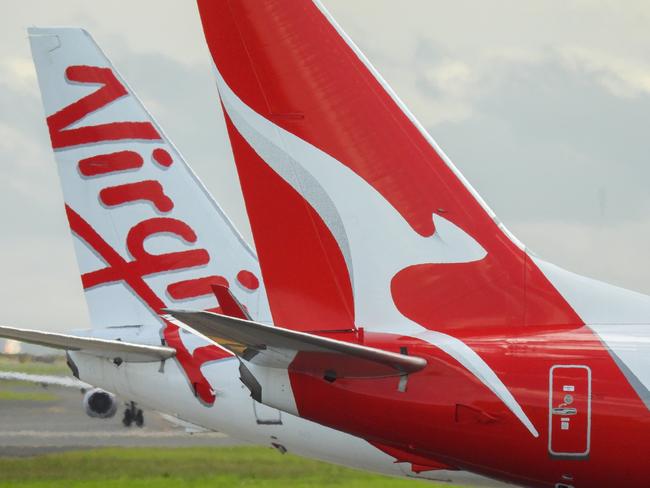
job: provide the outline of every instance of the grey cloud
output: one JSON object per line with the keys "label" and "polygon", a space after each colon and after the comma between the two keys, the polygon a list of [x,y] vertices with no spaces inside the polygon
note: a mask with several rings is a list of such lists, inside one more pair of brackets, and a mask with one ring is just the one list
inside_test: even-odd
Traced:
{"label": "grey cloud", "polygon": [[[42,109],[38,99],[15,91],[5,84],[0,83],[0,104],[2,111],[0,122],[0,148],[2,152],[2,160],[0,164],[0,177],[2,181],[2,192],[0,192],[0,216],[4,226],[3,241],[18,239],[36,233],[52,233],[57,231],[52,226],[52,219],[43,219],[50,209],[47,203],[40,199],[40,195],[46,194],[56,198],[58,187],[51,184],[57,177],[51,152],[45,143],[47,136]],[[42,221],[41,225],[36,228],[29,223]]]}
{"label": "grey cloud", "polygon": [[618,99],[592,79],[566,68],[557,59],[549,58],[542,63],[510,66],[487,82],[490,86],[475,103],[476,116],[459,124],[441,124],[432,129],[437,138],[463,170],[506,221],[557,219],[561,221],[590,223],[596,225],[614,224],[622,220],[647,219],[650,208],[650,193],[645,182],[650,178],[650,141],[646,134],[650,121],[650,96],[640,96],[633,99]]}
{"label": "grey cloud", "polygon": [[0,82],[0,153],[0,221],[2,225],[0,244],[0,295],[3,308],[2,323],[7,325],[64,330],[88,327],[88,319],[66,219],[56,169],[48,142],[40,100],[36,97],[13,89]]}
{"label": "grey cloud", "polygon": [[511,230],[526,242],[542,243],[541,249],[535,249],[545,260],[559,264],[575,272],[621,286],[645,293],[650,295],[650,283],[648,279],[648,270],[650,266],[650,226],[646,220],[630,221],[604,226],[600,226],[577,223],[567,223],[561,220],[525,222],[521,221],[511,226]]}

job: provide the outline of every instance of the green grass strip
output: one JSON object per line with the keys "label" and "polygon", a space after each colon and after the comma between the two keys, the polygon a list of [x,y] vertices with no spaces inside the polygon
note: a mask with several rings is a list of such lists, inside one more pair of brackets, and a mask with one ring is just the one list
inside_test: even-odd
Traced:
{"label": "green grass strip", "polygon": [[[39,391],[22,391],[4,390],[3,388],[0,392],[0,401],[18,401],[47,402],[59,400],[57,396],[50,393]],[[0,388],[2,388],[1,384]]]}
{"label": "green grass strip", "polygon": [[424,486],[434,488],[450,485],[422,484],[416,481],[384,477],[290,455],[281,455],[272,449],[257,447],[243,447],[221,448],[113,448],[59,453],[26,458],[0,458],[0,487],[56,488],[60,487],[109,488],[127,487],[132,488],[194,488],[245,487],[266,488],[349,487],[356,488],[411,487]]}

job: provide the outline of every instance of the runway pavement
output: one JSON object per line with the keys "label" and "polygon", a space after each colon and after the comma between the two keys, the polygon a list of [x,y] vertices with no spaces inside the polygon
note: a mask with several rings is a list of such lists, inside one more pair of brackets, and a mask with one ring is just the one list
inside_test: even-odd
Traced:
{"label": "runway pavement", "polygon": [[[143,428],[133,427],[125,428],[121,422],[123,410],[122,404],[114,418],[108,419],[93,419],[85,414],[82,404],[83,394],[78,390],[61,387],[49,386],[45,388],[39,385],[0,381],[0,456],[27,456],[63,450],[81,449],[112,446],[144,447],[153,446],[162,447],[239,445],[243,443],[216,432],[196,433],[192,434],[186,433],[184,428],[171,424],[155,412],[145,410],[145,424]],[[10,393],[3,396],[1,392]]]}

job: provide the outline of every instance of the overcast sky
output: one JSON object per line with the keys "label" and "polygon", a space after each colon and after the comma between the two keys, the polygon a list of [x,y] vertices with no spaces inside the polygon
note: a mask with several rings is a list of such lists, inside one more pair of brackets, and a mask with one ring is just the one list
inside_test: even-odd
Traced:
{"label": "overcast sky", "polygon": [[[353,0],[325,0],[329,9],[507,226],[536,253],[568,269],[650,294],[650,35],[650,3],[645,0],[531,0],[523,1]],[[250,234],[194,2],[52,0],[21,0],[4,9],[0,21],[0,223],[0,324],[57,330],[85,327],[89,324],[44,119],[25,29],[29,25],[75,25],[89,30],[249,241]]]}

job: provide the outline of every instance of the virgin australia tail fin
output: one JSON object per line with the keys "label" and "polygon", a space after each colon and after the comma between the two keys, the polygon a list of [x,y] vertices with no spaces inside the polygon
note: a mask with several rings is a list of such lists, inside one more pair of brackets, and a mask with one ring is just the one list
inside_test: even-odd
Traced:
{"label": "virgin australia tail fin", "polygon": [[203,404],[212,404],[216,394],[201,370],[202,364],[231,356],[225,350],[201,341],[189,334],[181,334],[177,326],[163,320],[159,315],[160,310],[169,306],[219,310],[210,285],[226,285],[256,320],[268,320],[268,307],[257,258],[157,124],[87,32],[77,28],[31,28],[29,34],[46,116],[91,321],[94,327],[148,325],[149,334],[159,326],[162,343],[175,349],[175,359],[186,375],[189,387]]}
{"label": "virgin australia tail fin", "polygon": [[161,308],[172,306],[212,309],[218,307],[210,285],[219,284],[227,286],[256,318],[265,320],[266,299],[256,256],[127,84],[88,33],[80,28],[29,28],[29,35],[52,145],[61,181],[66,209],[92,323],[97,327],[161,323],[158,313]]}

